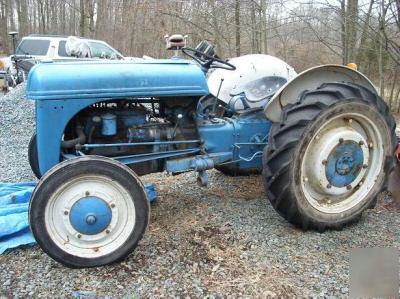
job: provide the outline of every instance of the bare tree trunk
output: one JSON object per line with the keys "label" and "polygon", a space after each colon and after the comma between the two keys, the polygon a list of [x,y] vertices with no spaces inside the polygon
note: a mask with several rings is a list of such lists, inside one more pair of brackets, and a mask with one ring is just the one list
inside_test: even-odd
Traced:
{"label": "bare tree trunk", "polygon": [[80,36],[84,37],[86,32],[85,27],[86,27],[85,22],[86,24],[85,6],[85,2],[84,0],[80,0],[80,26],[79,28]]}
{"label": "bare tree trunk", "polygon": [[64,1],[61,1],[59,5],[60,5],[59,16],[60,14],[60,27],[59,25],[62,34],[66,34],[66,18],[65,13],[66,15],[65,5]]}
{"label": "bare tree trunk", "polygon": [[346,22],[347,18],[346,17],[346,11],[345,0],[341,0],[340,2],[341,6],[341,32],[342,52],[342,64],[347,64],[348,62],[348,53],[347,48],[348,50],[347,42],[346,27],[347,29]]}
{"label": "bare tree trunk", "polygon": [[93,38],[95,33],[94,23],[95,7],[95,1],[93,0],[89,0],[88,3],[88,9],[89,27],[89,37]]}
{"label": "bare tree trunk", "polygon": [[0,53],[2,49],[4,53],[7,54],[11,51],[10,50],[7,32],[8,32],[7,15],[8,17],[8,6],[6,2],[6,0],[0,0],[0,28],[3,28],[0,32],[1,42],[0,47],[1,45],[0,51]]}
{"label": "bare tree trunk", "polygon": [[238,58],[241,54],[240,43],[240,0],[236,0],[235,3],[235,41],[236,55]]}
{"label": "bare tree trunk", "polygon": [[364,46],[367,38],[367,33],[370,21],[371,14],[374,2],[374,0],[370,0],[370,2],[368,10],[362,29],[361,35],[356,45],[355,50],[355,62],[360,63],[363,57],[364,51],[360,48]]}
{"label": "bare tree trunk", "polygon": [[346,23],[346,28],[347,50],[347,62],[352,62],[355,58],[355,50],[357,34],[358,11],[358,0],[348,0],[347,4]]}
{"label": "bare tree trunk", "polygon": [[213,28],[214,40],[217,50],[223,57],[224,50],[221,46],[221,41],[220,37],[219,30],[217,15],[217,10],[215,4],[215,0],[210,0],[211,13],[212,23]]}
{"label": "bare tree trunk", "polygon": [[262,53],[267,54],[268,52],[268,45],[267,26],[267,7],[266,0],[262,0],[260,1],[261,17],[261,31],[263,44],[262,47]]}
{"label": "bare tree trunk", "polygon": [[20,36],[24,36],[28,33],[27,26],[28,22],[27,15],[27,11],[26,0],[16,0],[17,11],[19,27],[19,32]]}
{"label": "bare tree trunk", "polygon": [[253,53],[257,52],[256,47],[256,20],[255,5],[254,0],[251,0],[250,15],[251,29],[250,27],[251,33],[251,53]]}
{"label": "bare tree trunk", "polygon": [[390,93],[389,100],[389,107],[392,111],[393,106],[394,96],[394,91],[396,86],[398,74],[398,67],[396,66],[393,71],[393,79]]}

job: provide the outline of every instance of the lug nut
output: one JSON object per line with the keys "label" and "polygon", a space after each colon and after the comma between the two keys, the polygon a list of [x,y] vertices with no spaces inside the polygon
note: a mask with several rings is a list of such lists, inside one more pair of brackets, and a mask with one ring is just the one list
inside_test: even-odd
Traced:
{"label": "lug nut", "polygon": [[359,141],[359,145],[361,146],[364,145],[364,141]]}
{"label": "lug nut", "polygon": [[89,190],[88,192],[87,190],[85,193],[86,196],[89,196],[90,194]]}
{"label": "lug nut", "polygon": [[78,234],[77,237],[80,238],[83,236],[80,234]]}
{"label": "lug nut", "polygon": [[64,215],[68,215],[70,213],[68,211],[64,211]]}
{"label": "lug nut", "polygon": [[352,119],[348,119],[349,124],[350,124],[354,121]]}
{"label": "lug nut", "polygon": [[327,163],[327,160],[323,160],[322,163],[324,165],[328,164]]}
{"label": "lug nut", "polygon": [[368,168],[368,166],[369,165],[365,164],[363,166],[364,169]]}
{"label": "lug nut", "polygon": [[352,186],[351,185],[347,185],[346,188],[347,190],[351,190],[352,188]]}
{"label": "lug nut", "polygon": [[373,143],[371,143],[373,142],[369,143],[369,148],[373,148]]}
{"label": "lug nut", "polygon": [[308,182],[308,177],[304,177],[304,182]]}
{"label": "lug nut", "polygon": [[111,208],[115,208],[115,204],[113,202],[111,205]]}
{"label": "lug nut", "polygon": [[341,137],[339,140],[339,143],[343,143],[344,141],[343,137],[342,139]]}
{"label": "lug nut", "polygon": [[107,229],[106,232],[106,234],[109,234],[110,232],[111,231]]}
{"label": "lug nut", "polygon": [[332,186],[329,184],[327,184],[326,188],[327,187],[329,190]]}

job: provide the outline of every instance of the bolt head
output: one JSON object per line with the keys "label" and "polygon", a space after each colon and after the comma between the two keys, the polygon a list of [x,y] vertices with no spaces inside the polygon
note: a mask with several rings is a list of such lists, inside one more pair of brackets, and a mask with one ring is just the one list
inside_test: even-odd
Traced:
{"label": "bolt head", "polygon": [[365,164],[363,166],[364,169],[368,168],[368,166],[369,165]]}
{"label": "bolt head", "polygon": [[327,184],[326,188],[327,187],[329,190],[332,186],[329,184]]}
{"label": "bolt head", "polygon": [[111,204],[111,208],[115,208],[116,205],[113,203]]}
{"label": "bolt head", "polygon": [[86,196],[89,196],[90,194],[89,190],[88,192],[87,190],[85,193]]}
{"label": "bolt head", "polygon": [[360,140],[362,141],[359,141],[359,145],[361,146],[364,145],[364,141]]}
{"label": "bolt head", "polygon": [[304,177],[304,182],[308,182],[308,177]]}
{"label": "bolt head", "polygon": [[78,234],[77,237],[80,238],[83,236],[80,234]]}
{"label": "bolt head", "polygon": [[342,139],[341,137],[339,140],[339,143],[343,143],[344,141],[343,137]]}
{"label": "bolt head", "polygon": [[64,211],[64,215],[68,215],[70,213],[68,211]]}
{"label": "bolt head", "polygon": [[347,190],[351,190],[352,188],[352,186],[351,185],[347,185],[346,188]]}
{"label": "bolt head", "polygon": [[327,160],[323,160],[322,163],[323,165],[327,165]]}
{"label": "bolt head", "polygon": [[105,232],[106,232],[107,235],[108,233],[109,235],[110,231],[108,228]]}

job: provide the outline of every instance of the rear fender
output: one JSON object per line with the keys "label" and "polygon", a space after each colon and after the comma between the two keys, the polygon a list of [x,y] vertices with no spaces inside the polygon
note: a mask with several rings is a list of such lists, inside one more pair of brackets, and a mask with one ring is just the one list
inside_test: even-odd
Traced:
{"label": "rear fender", "polygon": [[266,106],[264,111],[268,119],[273,122],[279,122],[283,108],[287,105],[296,103],[298,101],[302,91],[309,90],[313,90],[319,87],[321,84],[329,82],[350,82],[358,84],[367,88],[376,94],[378,94],[371,81],[363,74],[348,67],[340,65],[323,65],[321,66],[313,67],[301,73],[281,87]]}

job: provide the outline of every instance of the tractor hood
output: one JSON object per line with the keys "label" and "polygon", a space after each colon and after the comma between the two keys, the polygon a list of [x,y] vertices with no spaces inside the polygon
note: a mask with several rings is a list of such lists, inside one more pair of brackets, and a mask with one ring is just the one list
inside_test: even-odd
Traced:
{"label": "tractor hood", "polygon": [[204,74],[198,65],[192,62],[178,58],[164,60],[152,60],[139,62],[121,61],[108,61],[44,62],[31,69],[28,77],[27,98],[35,100],[52,100],[100,98],[113,98],[159,96],[199,96],[208,94],[208,88]]}

